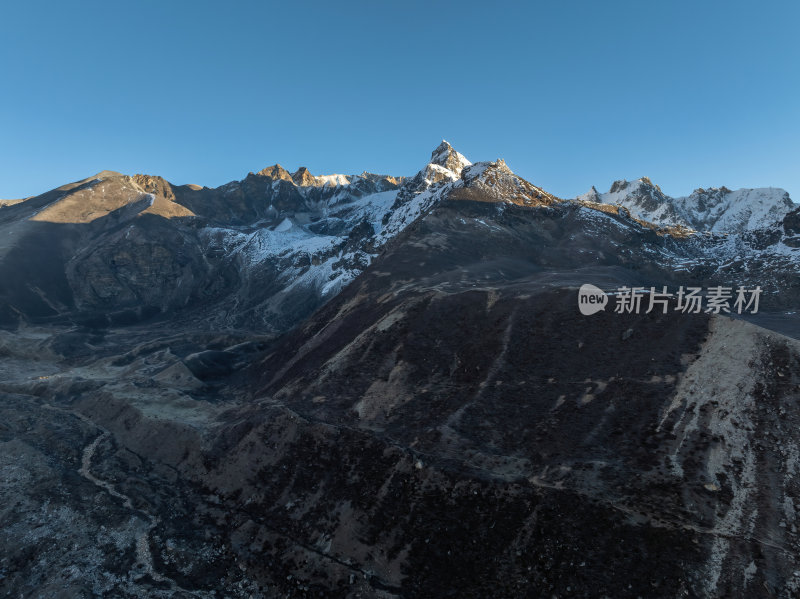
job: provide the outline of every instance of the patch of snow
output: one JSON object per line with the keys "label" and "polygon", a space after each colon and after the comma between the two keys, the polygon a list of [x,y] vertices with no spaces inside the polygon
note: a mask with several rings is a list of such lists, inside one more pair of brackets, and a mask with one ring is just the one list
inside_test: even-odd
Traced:
{"label": "patch of snow", "polygon": [[335,174],[329,175],[316,176],[315,179],[318,185],[339,186],[343,186],[351,184],[352,180],[357,177],[353,177],[339,174]]}
{"label": "patch of snow", "polygon": [[462,177],[466,180],[472,180],[477,178],[481,176],[489,167],[491,163],[489,162],[478,162],[467,167],[462,173]]}
{"label": "patch of snow", "polygon": [[293,226],[292,222],[287,216],[280,224],[275,227],[274,232],[285,232],[291,229]]}

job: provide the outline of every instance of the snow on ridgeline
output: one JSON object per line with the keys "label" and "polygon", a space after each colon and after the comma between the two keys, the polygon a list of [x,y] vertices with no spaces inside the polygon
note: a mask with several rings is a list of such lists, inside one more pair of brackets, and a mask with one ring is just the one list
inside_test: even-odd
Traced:
{"label": "snow on ridgeline", "polygon": [[[383,218],[390,209],[397,195],[397,189],[373,194],[359,198],[349,203],[341,203],[325,214],[324,221],[338,221],[337,233],[316,232],[307,224],[300,223],[304,219],[288,215],[274,227],[208,227],[202,231],[208,248],[238,260],[245,272],[269,262],[280,270],[279,277],[288,287],[305,282],[324,295],[338,290],[360,273],[361,268],[347,268],[346,264],[367,266],[373,256],[364,251],[352,251],[348,257],[342,248],[347,244],[349,231],[363,221],[370,223],[376,235],[381,232]],[[337,273],[332,266],[333,262],[343,262]]]}
{"label": "snow on ridgeline", "polygon": [[599,193],[594,187],[588,192],[580,196],[576,200],[623,206],[629,210],[632,216],[660,225],[683,225],[699,231],[722,233],[742,232],[772,226],[781,221],[785,215],[797,207],[791,200],[785,190],[778,188],[765,188],[730,190],[726,187],[699,189],[687,196],[673,198],[665,194],[647,178],[643,177],[635,181],[615,180],[608,193]]}
{"label": "snow on ridgeline", "polygon": [[790,198],[788,192],[779,188],[763,188],[731,190],[723,188],[696,189],[690,196],[676,198],[676,202],[686,214],[692,214],[707,231],[726,232],[757,229],[773,225],[782,220],[785,215],[797,207]]}
{"label": "snow on ridgeline", "polygon": [[430,162],[411,179],[404,184],[399,191],[397,199],[391,209],[385,216],[385,224],[376,237],[381,246],[433,206],[437,200],[446,195],[455,185],[460,183],[462,171],[473,165],[468,159],[454,149],[447,141],[443,140],[439,146],[432,152]]}
{"label": "snow on ridgeline", "polygon": [[[337,175],[327,178],[315,177],[316,184],[337,186],[337,192],[318,205],[312,213],[288,213],[276,224],[239,227],[208,227],[201,233],[210,252],[218,252],[240,262],[243,273],[265,268],[273,268],[287,291],[299,286],[314,289],[322,297],[336,294],[369,265],[383,246],[430,208],[460,180],[462,170],[472,164],[444,140],[432,153],[430,162],[413,178],[408,180],[398,189],[362,195],[352,193],[346,184],[347,180]],[[288,176],[299,181],[300,177],[287,173],[278,165],[262,171],[277,180]],[[359,232],[353,240],[353,231]]]}

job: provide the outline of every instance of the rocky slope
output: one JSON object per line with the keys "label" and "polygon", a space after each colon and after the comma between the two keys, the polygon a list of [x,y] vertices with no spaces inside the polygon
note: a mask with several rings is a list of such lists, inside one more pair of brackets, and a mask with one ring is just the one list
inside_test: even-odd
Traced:
{"label": "rocky slope", "polygon": [[[443,142],[417,175],[403,179],[371,175],[316,177],[303,168],[292,174],[278,165],[217,189],[172,185],[160,178],[106,173],[0,209],[0,300],[5,328],[0,330],[1,443],[0,590],[22,596],[229,597],[645,597],[796,596],[800,591],[798,540],[800,332],[794,312],[800,302],[800,212],[792,208],[775,223],[726,234],[646,220],[607,198],[563,200],[516,176],[503,161],[472,163]],[[762,285],[762,311],[746,321],[705,313],[616,314],[610,309],[586,318],[577,310],[577,288],[588,281],[608,291],[623,286]]]}

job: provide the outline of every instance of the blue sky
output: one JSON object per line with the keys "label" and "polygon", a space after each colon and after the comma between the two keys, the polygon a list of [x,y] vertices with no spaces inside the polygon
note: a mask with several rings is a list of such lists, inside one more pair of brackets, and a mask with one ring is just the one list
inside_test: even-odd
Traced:
{"label": "blue sky", "polygon": [[291,2],[41,2],[33,1],[0,4],[0,199],[32,195],[105,169],[160,174],[175,183],[221,184],[277,162],[292,170],[304,164],[315,174],[370,172],[411,175],[427,162],[430,152],[443,137],[473,161],[503,157],[514,171],[559,196],[572,197],[595,185],[604,192],[614,179],[649,176],[668,193],[681,196],[700,186],[783,187],[800,203],[800,45],[797,41],[800,3],[792,0],[777,2],[618,2]]}

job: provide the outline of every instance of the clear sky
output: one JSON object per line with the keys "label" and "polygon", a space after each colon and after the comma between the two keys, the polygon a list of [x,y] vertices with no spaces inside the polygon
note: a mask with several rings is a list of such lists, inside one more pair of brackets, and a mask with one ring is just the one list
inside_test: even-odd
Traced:
{"label": "clear sky", "polygon": [[614,179],[648,176],[671,195],[684,195],[701,186],[784,187],[800,203],[800,41],[800,1],[703,1],[401,2],[215,2],[174,0],[111,2],[25,1],[0,5],[0,198],[23,198],[106,169],[159,174],[173,182],[216,186],[277,162],[292,170],[304,164],[315,174],[370,172],[411,175],[426,163],[431,151],[443,137],[473,161],[503,158],[515,172],[561,197],[573,197],[594,185],[605,192]]}

